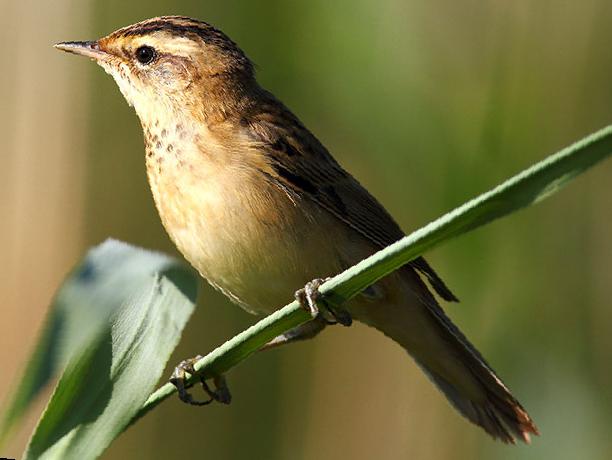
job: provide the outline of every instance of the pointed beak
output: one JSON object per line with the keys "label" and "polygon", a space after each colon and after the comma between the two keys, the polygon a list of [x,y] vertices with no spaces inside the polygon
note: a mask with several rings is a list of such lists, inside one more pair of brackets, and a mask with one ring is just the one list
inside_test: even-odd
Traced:
{"label": "pointed beak", "polygon": [[109,54],[101,49],[97,41],[74,41],[70,42],[62,42],[54,45],[54,48],[67,52],[88,57],[94,60],[99,61],[107,58]]}

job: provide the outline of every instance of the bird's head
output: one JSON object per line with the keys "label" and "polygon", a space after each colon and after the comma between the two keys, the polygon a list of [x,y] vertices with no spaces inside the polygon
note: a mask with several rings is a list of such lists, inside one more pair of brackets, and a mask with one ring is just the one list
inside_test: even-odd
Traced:
{"label": "bird's head", "polygon": [[134,106],[141,120],[147,119],[150,111],[171,110],[229,110],[229,106],[254,84],[254,72],[252,63],[235,43],[221,31],[204,22],[181,16],[167,16],[146,20],[118,30],[96,41],[64,42],[55,45],[57,49],[92,58],[112,75],[129,104]]}

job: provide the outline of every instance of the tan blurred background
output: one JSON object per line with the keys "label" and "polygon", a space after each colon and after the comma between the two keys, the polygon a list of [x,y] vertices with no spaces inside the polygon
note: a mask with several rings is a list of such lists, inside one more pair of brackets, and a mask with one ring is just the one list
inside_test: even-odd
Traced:
{"label": "tan blurred background", "polygon": [[[612,5],[609,0],[551,1],[351,0],[263,1],[241,0],[57,1],[2,0],[0,22],[0,140],[0,250],[5,263],[0,282],[0,402],[19,376],[57,284],[86,248],[110,236],[146,247],[175,252],[159,222],[150,197],[144,174],[142,136],[137,119],[107,75],[92,63],[55,52],[50,46],[56,41],[97,38],[121,26],[161,14],[184,14],[210,21],[231,35],[259,66],[260,81],[293,108],[345,166],[377,196],[409,232],[550,153],[612,121]],[[123,435],[104,456],[109,459],[205,458],[218,459],[476,459],[605,459],[612,451],[612,237],[612,162],[607,161],[549,201],[438,248],[428,257],[463,301],[446,310],[480,348],[533,415],[543,434],[531,447],[508,447],[494,442],[457,415],[397,346],[364,326],[330,329],[315,341],[252,357],[228,376],[235,400],[230,407],[189,408],[171,399]],[[208,288],[172,361],[207,351],[255,321]],[[30,425],[20,431],[1,456],[20,456]]]}

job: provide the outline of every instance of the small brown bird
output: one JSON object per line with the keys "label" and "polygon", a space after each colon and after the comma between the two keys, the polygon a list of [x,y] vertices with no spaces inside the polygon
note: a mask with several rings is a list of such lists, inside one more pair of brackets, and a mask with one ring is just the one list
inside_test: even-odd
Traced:
{"label": "small brown bird", "polygon": [[[312,279],[335,275],[405,235],[383,206],[334,160],[328,151],[288,108],[256,82],[253,64],[231,39],[207,23],[185,17],[171,16],[150,19],[116,31],[96,41],[59,43],[56,48],[92,58],[113,76],[128,103],[134,107],[144,130],[147,172],[153,196],[162,221],[173,242],[202,276],[236,303],[252,313],[268,313],[290,301],[295,290]],[[531,418],[474,347],[445,314],[423,280],[424,278],[444,301],[457,300],[425,260],[420,257],[365,291],[346,306],[352,317],[379,330],[405,348],[460,413],[495,438],[512,443],[517,438],[526,442],[538,431]],[[316,319],[274,340],[273,345],[315,336],[327,323]]]}

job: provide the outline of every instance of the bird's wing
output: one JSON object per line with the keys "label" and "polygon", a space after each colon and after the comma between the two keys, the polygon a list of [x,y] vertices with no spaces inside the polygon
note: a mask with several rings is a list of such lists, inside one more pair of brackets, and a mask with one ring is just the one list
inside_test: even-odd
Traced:
{"label": "bird's wing", "polygon": [[[355,179],[340,166],[315,136],[310,133],[292,113],[276,100],[272,100],[264,109],[243,120],[242,124],[246,129],[250,138],[268,153],[268,160],[274,173],[273,179],[280,182],[281,187],[288,188],[299,195],[311,199],[381,249],[401,239],[405,234],[381,204]],[[444,299],[450,301],[458,300],[424,259],[420,257],[410,262],[411,266],[427,278],[434,289]]]}

